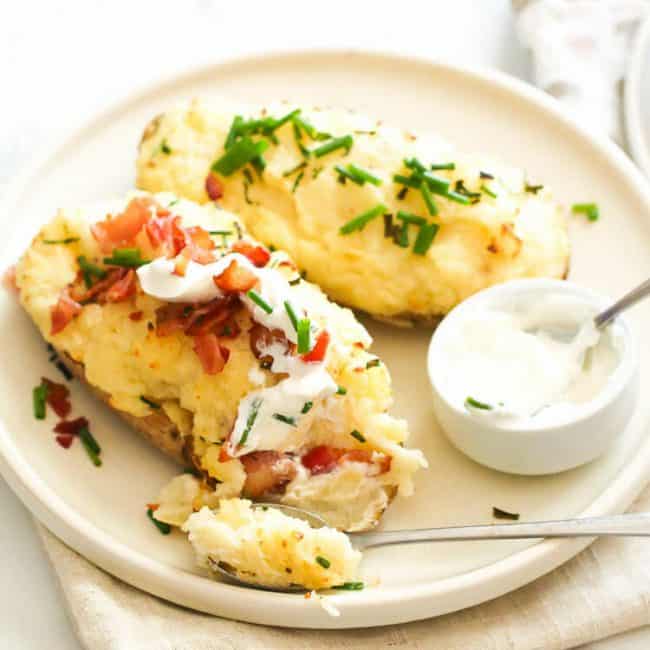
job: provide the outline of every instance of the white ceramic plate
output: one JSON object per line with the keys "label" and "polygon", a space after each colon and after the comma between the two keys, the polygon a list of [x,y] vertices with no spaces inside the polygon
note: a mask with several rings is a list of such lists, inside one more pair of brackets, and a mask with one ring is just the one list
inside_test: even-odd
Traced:
{"label": "white ceramic plate", "polygon": [[625,81],[624,110],[625,129],[630,151],[635,160],[646,175],[650,176],[650,19],[647,19],[639,29],[628,63]]}
{"label": "white ceramic plate", "polygon": [[[551,99],[498,73],[479,73],[418,60],[350,52],[311,52],[252,57],[197,70],[130,97],[72,135],[12,187],[2,216],[5,233],[0,260],[4,267],[16,258],[40,225],[52,216],[54,208],[121,194],[133,184],[135,149],[145,122],[177,99],[222,93],[253,102],[284,98],[357,108],[404,127],[437,130],[466,149],[490,152],[528,169],[531,181],[549,183],[564,202],[598,201],[602,220],[594,225],[579,217],[571,217],[573,253],[571,279],[615,296],[650,275],[650,202],[642,177],[615,147],[589,138],[559,113]],[[367,553],[364,562],[365,581],[378,584],[361,592],[339,594],[332,599],[343,615],[332,619],[314,602],[299,596],[250,590],[209,580],[194,567],[188,544],[179,533],[163,538],[145,517],[144,507],[176,469],[77,384],[72,392],[76,412],[89,415],[103,449],[104,467],[95,469],[77,444],[68,452],[55,445],[50,429],[54,421],[36,422],[31,414],[31,389],[41,375],[55,376],[39,336],[11,297],[1,296],[3,372],[0,378],[0,470],[30,509],[58,536],[98,565],[131,584],[185,606],[220,615],[258,623],[297,627],[348,627],[382,625],[430,617],[482,602],[529,582],[573,556],[589,542],[582,540],[557,540],[533,544],[525,542],[470,542],[377,549]],[[416,497],[395,501],[384,520],[385,529],[492,522],[492,505],[521,513],[524,520],[621,512],[642,488],[650,463],[650,445],[645,441],[650,402],[644,399],[617,445],[595,463],[557,476],[527,478],[496,473],[467,460],[447,442],[434,421],[425,366],[428,332],[397,330],[369,322],[377,350],[392,371],[396,396],[395,413],[409,418],[413,434],[411,444],[424,449],[431,467],[418,476]],[[650,306],[644,303],[630,314],[635,332],[650,331]],[[649,392],[650,347],[642,349],[642,395]]]}

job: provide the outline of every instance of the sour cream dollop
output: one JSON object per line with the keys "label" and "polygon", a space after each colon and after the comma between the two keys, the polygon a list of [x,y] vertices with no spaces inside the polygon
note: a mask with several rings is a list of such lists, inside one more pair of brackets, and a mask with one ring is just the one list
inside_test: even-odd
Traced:
{"label": "sour cream dollop", "polygon": [[[304,444],[304,434],[316,418],[325,413],[331,418],[332,406],[326,401],[337,392],[337,385],[327,370],[327,355],[322,362],[305,362],[298,356],[287,355],[284,345],[273,344],[259,352],[272,358],[271,373],[288,375],[275,385],[252,391],[240,402],[234,428],[225,448],[231,456],[240,456],[258,449],[295,450]],[[308,316],[307,311],[296,298],[283,274],[271,266],[258,268],[240,253],[229,253],[213,263],[203,265],[190,261],[183,276],[174,274],[175,261],[161,257],[140,267],[137,271],[142,290],[147,294],[165,302],[196,303],[208,302],[225,294],[213,282],[234,261],[254,274],[259,279],[255,291],[271,309],[270,313],[261,307],[245,293],[240,293],[241,300],[255,321],[271,330],[281,330],[289,341],[297,343],[297,333],[285,304],[290,304],[298,318]],[[264,375],[258,368],[252,367],[249,376],[251,383],[259,385],[264,384]],[[312,329],[312,344],[316,337]]]}
{"label": "sour cream dollop", "polygon": [[437,370],[443,375],[440,382],[449,400],[460,408],[465,408],[478,417],[490,417],[507,427],[524,419],[553,416],[572,410],[593,399],[602,391],[620,361],[620,351],[611,331],[598,331],[593,323],[594,309],[565,296],[547,296],[525,305],[483,305],[467,312],[445,342],[445,364]]}

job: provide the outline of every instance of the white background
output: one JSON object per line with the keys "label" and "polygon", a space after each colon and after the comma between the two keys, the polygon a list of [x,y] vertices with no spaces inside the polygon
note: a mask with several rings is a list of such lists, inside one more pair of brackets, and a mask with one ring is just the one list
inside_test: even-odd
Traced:
{"label": "white background", "polygon": [[[0,189],[24,165],[31,155],[94,111],[150,81],[188,66],[255,50],[336,46],[385,50],[451,60],[472,65],[494,67],[526,79],[529,59],[516,40],[509,0],[328,0],[321,2],[278,0],[249,0],[232,3],[215,0],[1,0],[0,13]],[[0,478],[0,648],[16,650],[78,650],[79,646],[65,612],[63,600],[35,533],[31,517]],[[650,647],[650,632],[643,630],[590,646],[592,650],[627,650]],[[86,178],[80,178],[78,183],[92,182],[92,169]]]}

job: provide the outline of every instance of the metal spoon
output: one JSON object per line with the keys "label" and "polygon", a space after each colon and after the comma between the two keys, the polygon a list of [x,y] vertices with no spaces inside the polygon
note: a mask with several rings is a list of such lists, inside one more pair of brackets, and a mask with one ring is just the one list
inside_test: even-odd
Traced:
{"label": "metal spoon", "polygon": [[[497,524],[391,531],[352,533],[348,534],[353,546],[359,550],[388,545],[446,541],[473,541],[477,540],[582,537],[615,536],[650,536],[650,513],[634,513],[618,515],[550,521]],[[246,586],[277,591],[305,591],[304,587],[296,584],[285,589],[269,587],[255,583],[232,567],[225,566],[216,559],[211,559],[210,564],[213,570],[230,580]],[[257,503],[255,507],[269,507],[276,508],[289,516],[302,519],[315,528],[325,526],[326,522],[317,514],[298,508],[275,504]]]}
{"label": "metal spoon", "polygon": [[616,316],[642,299],[650,294],[650,278],[626,294],[612,305],[594,317],[595,324],[598,329],[602,329],[608,325]]}

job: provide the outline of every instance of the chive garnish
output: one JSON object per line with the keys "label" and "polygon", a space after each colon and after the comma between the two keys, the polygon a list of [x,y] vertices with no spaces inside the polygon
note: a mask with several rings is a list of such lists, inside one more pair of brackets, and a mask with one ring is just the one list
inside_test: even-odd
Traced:
{"label": "chive garnish", "polygon": [[303,414],[305,414],[309,412],[313,406],[313,402],[311,401],[307,401],[303,406],[301,412]]}
{"label": "chive garnish", "polygon": [[401,174],[396,174],[392,176],[394,182],[405,186],[417,189],[421,186],[421,178],[415,175],[410,176],[406,176]]}
{"label": "chive garnish", "polygon": [[358,590],[364,590],[364,582],[346,582],[340,585],[333,586],[332,589],[353,591]]}
{"label": "chive garnish", "polygon": [[294,310],[292,306],[289,301],[284,301],[285,309],[293,326],[296,331],[298,330],[298,320]]}
{"label": "chive garnish", "polygon": [[289,281],[289,285],[292,286],[294,286],[300,283],[303,277],[299,276]]}
{"label": "chive garnish", "polygon": [[348,154],[353,144],[353,138],[349,135],[348,135],[337,138],[333,138],[312,150],[312,153],[317,157],[322,157],[339,149],[344,148]]}
{"label": "chive garnish", "polygon": [[301,116],[295,116],[293,119],[293,123],[298,126],[300,130],[304,131],[310,138],[314,140],[321,141],[326,140],[332,137],[330,134],[318,131],[313,125],[308,122]]}
{"label": "chive garnish", "polygon": [[430,215],[433,216],[437,215],[438,211],[437,206],[433,198],[431,191],[426,183],[421,185],[420,190],[425,204]]}
{"label": "chive garnish", "polygon": [[257,293],[253,290],[249,290],[246,295],[256,304],[264,311],[268,314],[273,313],[273,308]]}
{"label": "chive garnish", "polygon": [[483,183],[480,187],[480,188],[484,193],[491,197],[495,199],[497,198],[497,194],[495,193],[489,188],[485,185]]}
{"label": "chive garnish", "polygon": [[449,191],[443,196],[446,198],[457,203],[465,205],[470,205],[472,201],[469,197],[466,196],[453,191]]}
{"label": "chive garnish", "polygon": [[71,372],[63,362],[59,360],[55,363],[55,367],[57,368],[67,381],[71,381],[73,379],[73,375]]}
{"label": "chive garnish", "polygon": [[264,166],[263,160],[261,156],[268,146],[268,143],[264,140],[255,142],[246,136],[237,141],[232,143],[226,151],[223,156],[213,163],[211,170],[224,176],[229,176],[250,162],[254,161],[258,161],[258,165]]}
{"label": "chive garnish", "polygon": [[103,259],[104,264],[123,267],[136,268],[147,263],[147,260],[141,259],[141,253],[139,248],[117,248],[113,250],[111,257],[107,257]]}
{"label": "chive garnish", "polygon": [[66,244],[75,243],[81,240],[79,237],[69,237],[61,239],[56,240],[48,239],[44,239],[42,240],[44,244]]}
{"label": "chive garnish", "polygon": [[47,385],[43,382],[33,389],[33,411],[35,419],[45,419],[46,415],[46,402],[48,390]]}
{"label": "chive garnish", "polygon": [[381,362],[380,359],[376,358],[371,360],[366,363],[366,369],[369,369],[380,366]]}
{"label": "chive garnish", "polygon": [[299,173],[294,182],[292,188],[292,193],[295,193],[296,190],[301,181],[304,176],[304,170]]}
{"label": "chive garnish", "polygon": [[525,192],[536,194],[544,187],[542,184],[536,185],[530,185],[527,183],[525,183]]}
{"label": "chive garnish", "polygon": [[599,218],[599,209],[597,203],[584,203],[580,204],[574,204],[571,209],[574,214],[585,214],[589,221],[597,221]]}
{"label": "chive garnish", "polygon": [[244,445],[248,437],[257,417],[260,408],[263,400],[259,398],[255,398],[251,405],[251,409],[246,422],[246,425],[239,442],[239,446]]}
{"label": "chive garnish", "polygon": [[513,521],[519,520],[521,514],[517,513],[509,512],[500,508],[493,506],[492,510],[494,518],[500,519],[515,520]]}
{"label": "chive garnish", "polygon": [[345,395],[347,394],[347,390],[344,386],[338,385],[338,387],[336,393],[338,395]]}
{"label": "chive garnish", "polygon": [[384,225],[384,237],[392,237],[393,229],[393,216],[390,212],[383,215]]}
{"label": "chive garnish", "polygon": [[480,178],[483,179],[492,180],[496,177],[490,173],[484,171],[480,171],[479,174]]}
{"label": "chive garnish", "polygon": [[396,198],[399,200],[403,200],[406,196],[409,190],[409,188],[405,186],[400,189],[401,190],[397,193]]}
{"label": "chive garnish", "polygon": [[153,510],[151,508],[147,508],[147,514],[148,518],[152,521],[157,528],[161,534],[166,535],[170,534],[171,530],[171,526],[169,524],[160,521],[155,518],[153,514]]}
{"label": "chive garnish", "polygon": [[87,427],[82,427],[79,431],[79,437],[87,454],[94,465],[98,467],[102,465],[102,461],[99,456],[101,452],[101,448]]}
{"label": "chive garnish", "polygon": [[325,569],[326,569],[330,568],[331,564],[331,562],[326,558],[322,556],[316,556],[316,562]]}
{"label": "chive garnish", "polygon": [[141,394],[140,399],[140,400],[151,408],[155,410],[160,409],[161,405],[160,404],[149,399],[142,395]]}
{"label": "chive garnish", "polygon": [[416,158],[414,157],[412,158],[403,160],[404,165],[408,168],[419,174],[421,174],[426,171],[426,167]]}
{"label": "chive garnish", "polygon": [[361,230],[372,220],[387,211],[386,205],[379,204],[374,207],[359,215],[340,227],[339,232],[342,236],[348,234],[357,230]]}
{"label": "chive garnish", "polygon": [[425,255],[430,247],[439,229],[439,225],[434,223],[430,224],[423,224],[420,229],[413,247],[413,253],[420,255]]}
{"label": "chive garnish", "polygon": [[455,170],[456,167],[454,162],[448,162],[450,163],[435,164],[431,164],[429,168],[433,171],[440,170]]}
{"label": "chive garnish", "polygon": [[77,261],[81,270],[83,279],[86,287],[89,288],[92,286],[93,282],[92,278],[102,279],[107,276],[107,271],[98,266],[87,261],[86,256],[78,256]]}
{"label": "chive garnish", "polygon": [[277,420],[294,427],[296,426],[296,421],[294,417],[283,415],[285,414],[277,413],[273,413],[272,417]]}
{"label": "chive garnish", "polygon": [[482,410],[493,410],[493,406],[489,404],[480,401],[468,395],[464,403],[466,408],[472,408]]}
{"label": "chive garnish", "polygon": [[244,122],[242,115],[236,115],[233,120],[225,141],[224,146],[226,150],[230,148],[235,141],[239,134],[241,127]]}
{"label": "chive garnish", "polygon": [[369,172],[353,164],[350,164],[345,167],[339,165],[335,166],[335,170],[342,176],[348,178],[359,185],[363,185],[368,182],[376,186],[382,185],[382,180]]}
{"label": "chive garnish", "polygon": [[307,166],[307,162],[303,161],[294,167],[283,172],[282,176],[285,177],[291,176],[291,175]]}
{"label": "chive garnish", "polygon": [[170,155],[172,152],[172,150],[168,143],[166,138],[163,138],[160,147],[161,152],[166,155]]}
{"label": "chive garnish", "polygon": [[442,178],[428,172],[423,172],[422,177],[426,182],[430,190],[434,193],[439,194],[446,195],[449,190],[450,182],[448,179]]}
{"label": "chive garnish", "polygon": [[408,222],[403,222],[401,226],[396,226],[394,229],[393,238],[395,243],[401,247],[408,248],[409,244],[408,231]]}
{"label": "chive garnish", "polygon": [[294,110],[282,117],[277,119],[271,117],[267,126],[263,130],[264,133],[272,133],[279,128],[288,122],[293,120],[301,113],[301,109],[299,108]]}
{"label": "chive garnish", "polygon": [[309,319],[299,319],[297,327],[297,350],[298,354],[306,354],[311,350],[310,337],[310,323]]}
{"label": "chive garnish", "polygon": [[356,429],[352,431],[351,431],[350,435],[362,443],[365,443],[366,441],[365,437],[357,430]]}
{"label": "chive garnish", "polygon": [[397,212],[397,218],[401,220],[405,223],[411,223],[417,225],[422,225],[426,223],[426,221],[423,217],[410,213],[401,210]]}
{"label": "chive garnish", "polygon": [[455,184],[455,190],[457,193],[467,197],[474,203],[480,201],[481,196],[480,192],[474,192],[468,189],[465,185],[463,179],[458,179]]}
{"label": "chive garnish", "polygon": [[229,230],[209,230],[208,233],[213,236],[220,235],[224,236],[228,236],[233,235],[233,232]]}
{"label": "chive garnish", "polygon": [[324,167],[320,166],[316,166],[318,167],[314,167],[312,171],[312,179],[316,179],[320,174],[323,171]]}

